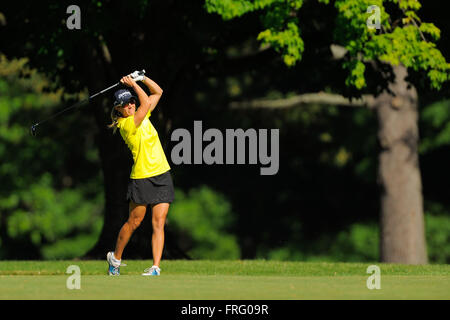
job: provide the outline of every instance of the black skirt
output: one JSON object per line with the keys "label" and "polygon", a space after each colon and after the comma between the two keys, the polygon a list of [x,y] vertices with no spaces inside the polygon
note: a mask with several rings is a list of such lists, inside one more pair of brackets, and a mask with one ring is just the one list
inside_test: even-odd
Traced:
{"label": "black skirt", "polygon": [[140,179],[130,179],[129,186],[128,184],[127,200],[130,200],[137,204],[154,205],[160,203],[172,203],[174,200],[174,190],[173,183],[170,171],[165,172],[165,173],[152,177]]}

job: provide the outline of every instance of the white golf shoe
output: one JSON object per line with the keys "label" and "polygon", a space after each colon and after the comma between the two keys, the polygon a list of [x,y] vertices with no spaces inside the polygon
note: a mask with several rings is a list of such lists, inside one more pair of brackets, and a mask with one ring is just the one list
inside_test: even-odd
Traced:
{"label": "white golf shoe", "polygon": [[150,268],[145,269],[143,274],[141,275],[146,276],[159,276],[160,274],[161,269],[155,265]]}

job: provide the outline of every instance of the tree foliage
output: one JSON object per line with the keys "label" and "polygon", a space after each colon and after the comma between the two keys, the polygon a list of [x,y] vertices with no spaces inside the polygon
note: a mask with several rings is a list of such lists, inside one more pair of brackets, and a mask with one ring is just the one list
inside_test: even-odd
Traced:
{"label": "tree foliage", "polygon": [[205,0],[206,8],[209,13],[216,13],[222,16],[226,20],[230,20],[252,12],[263,11],[260,19],[264,30],[258,34],[257,39],[261,42],[263,46],[270,46],[282,54],[283,59],[286,65],[292,66],[299,60],[301,60],[304,44],[300,34],[300,30],[298,26],[298,19],[295,14],[295,11],[300,9],[303,3],[303,0],[284,1],[276,0],[236,1],[232,0],[223,1],[219,0]]}
{"label": "tree foliage", "polygon": [[[1,74],[0,179],[0,227],[1,257],[36,258],[76,257],[93,244],[104,219],[111,228],[105,232],[112,236],[99,244],[99,257],[103,259],[105,251],[113,249],[118,230],[128,214],[128,205],[124,199],[128,175],[126,163],[128,151],[118,136],[112,136],[104,128],[109,119],[110,96],[100,99],[78,112],[43,126],[38,140],[29,139],[28,129],[31,124],[76,101],[113,83],[125,72],[144,66],[163,88],[165,95],[155,112],[153,120],[168,155],[170,151],[170,131],[176,128],[192,128],[192,121],[201,119],[205,128],[280,128],[280,172],[274,177],[260,177],[257,166],[236,165],[232,166],[172,166],[177,195],[168,217],[168,229],[176,231],[176,239],[193,257],[232,258],[326,259],[332,255],[341,259],[368,259],[376,255],[374,222],[378,215],[376,180],[376,120],[369,110],[313,105],[281,110],[242,110],[229,108],[232,101],[246,101],[257,97],[286,98],[294,94],[319,90],[345,92],[345,82],[360,91],[380,85],[379,79],[372,80],[374,60],[386,54],[385,61],[404,59],[408,56],[421,57],[424,67],[416,70],[423,73],[425,65],[436,68],[442,78],[443,60],[426,58],[434,51],[424,52],[439,40],[440,32],[433,25],[422,22],[414,15],[419,9],[412,4],[402,12],[397,2],[377,2],[381,9],[382,30],[367,30],[367,8],[354,1],[166,1],[88,1],[82,4],[82,30],[68,31],[65,25],[67,2],[34,2],[17,0],[2,8],[6,23],[0,26],[2,48],[11,60],[3,68],[18,64],[14,75]],[[448,190],[435,183],[447,175],[442,169],[450,159],[445,148],[448,142],[446,103],[423,109],[423,168],[426,194],[443,205],[441,212],[448,212]],[[434,246],[432,259],[446,260],[437,254],[448,232],[442,225],[447,220],[430,220],[435,234],[440,236],[429,242]],[[149,252],[149,229],[139,229],[143,237],[130,240],[142,243],[135,257]],[[387,32],[400,32],[399,39],[413,36],[415,47],[401,48]],[[347,53],[340,61],[331,60],[329,43],[341,44]],[[26,60],[11,58],[26,56],[30,65],[42,71],[40,75],[21,77]],[[345,32],[355,32],[356,44],[338,32],[338,26]],[[67,97],[67,92],[81,92],[78,96]],[[413,27],[415,21],[426,40]],[[347,247],[347,252],[338,252],[339,245]],[[351,16],[357,16],[356,25],[352,26]],[[169,236],[165,253],[171,251]],[[341,72],[346,62],[348,73]],[[396,49],[403,52],[397,58]]]}
{"label": "tree foliage", "polygon": [[[319,0],[318,2],[328,5],[333,4],[337,11],[334,32],[334,37],[336,44],[343,46],[347,53],[342,65],[347,72],[346,85],[360,90],[367,87],[366,70],[368,64],[377,60],[395,66],[400,63],[417,72],[425,72],[432,88],[439,89],[445,81],[450,80],[450,66],[434,43],[440,39],[440,31],[433,23],[422,22],[418,15],[421,4],[416,0],[401,1],[397,0],[361,0]],[[258,39],[264,44],[269,44],[276,50],[281,52],[286,65],[291,66],[301,60],[304,49],[304,44],[299,27],[298,14],[301,10],[303,1],[290,1],[270,0],[252,1],[230,0],[226,1],[214,0],[206,0],[205,4],[208,12],[220,14],[226,21],[254,11],[261,11],[263,31],[258,35]],[[367,21],[370,15],[366,9],[374,4],[380,8],[381,31],[367,27]]]}
{"label": "tree foliage", "polygon": [[168,218],[169,226],[173,226],[180,236],[180,245],[192,259],[238,259],[240,256],[240,252],[236,237],[232,234],[230,229],[234,221],[235,215],[231,210],[231,206],[226,197],[216,192],[205,186],[192,189],[186,194],[178,189],[176,195],[177,200],[171,207],[170,215]]}
{"label": "tree foliage", "polygon": [[[65,172],[68,164],[64,156],[68,150],[57,140],[58,135],[42,137],[38,140],[31,137],[29,130],[31,124],[50,112],[54,112],[66,96],[62,90],[48,91],[50,81],[34,69],[29,68],[26,58],[9,60],[0,54],[0,178],[0,238],[2,245],[0,249],[0,257],[20,257],[24,254],[36,258],[67,258],[81,255],[94,244],[102,224],[101,211],[103,204],[103,195],[91,187],[99,177],[95,175],[81,184],[76,182]],[[62,239],[71,244],[62,250],[58,248]]]}

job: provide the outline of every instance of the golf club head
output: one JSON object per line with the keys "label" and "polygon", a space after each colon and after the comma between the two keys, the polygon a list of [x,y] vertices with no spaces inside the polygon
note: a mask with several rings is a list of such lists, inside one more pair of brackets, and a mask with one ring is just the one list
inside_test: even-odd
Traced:
{"label": "golf club head", "polygon": [[38,125],[39,124],[35,124],[31,126],[30,131],[30,132],[32,136],[36,136],[36,128]]}

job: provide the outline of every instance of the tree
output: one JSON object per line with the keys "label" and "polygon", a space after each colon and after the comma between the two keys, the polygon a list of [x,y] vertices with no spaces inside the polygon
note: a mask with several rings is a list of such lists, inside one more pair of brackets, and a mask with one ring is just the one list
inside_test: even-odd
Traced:
{"label": "tree", "polygon": [[[190,122],[195,112],[185,106],[195,105],[192,92],[197,80],[207,74],[236,71],[246,67],[248,63],[257,64],[271,55],[264,52],[251,57],[226,61],[215,52],[210,52],[208,44],[212,43],[221,48],[248,36],[245,31],[240,37],[223,36],[229,33],[229,28],[220,19],[207,14],[201,1],[159,1],[137,1],[130,3],[111,1],[90,1],[80,6],[81,20],[81,29],[67,29],[66,20],[70,15],[65,12],[70,2],[56,2],[39,3],[23,1],[16,1],[2,8],[0,35],[2,39],[2,51],[8,58],[25,56],[29,58],[29,64],[48,76],[52,81],[50,90],[63,87],[66,92],[80,92],[86,89],[91,94],[117,82],[120,77],[139,68],[146,68],[149,76],[161,85],[165,93],[153,115],[152,122],[158,130],[163,146],[167,151],[170,129],[182,122]],[[90,137],[98,148],[99,160],[104,183],[105,206],[103,227],[98,242],[86,256],[92,258],[104,258],[106,252],[113,249],[117,235],[128,214],[128,204],[125,197],[132,159],[119,134],[114,135],[106,128],[109,123],[112,99],[111,94],[99,97],[90,103],[89,107],[79,118],[87,117],[94,121],[94,127],[83,126],[82,129],[94,131]],[[127,248],[127,258],[137,257],[148,258],[152,255],[148,243],[151,230],[151,219],[146,219],[131,240]],[[175,258],[185,258],[185,254],[177,248],[169,226],[166,235],[165,255]]]}
{"label": "tree", "polygon": [[[333,60],[329,53],[335,26],[331,23],[338,15],[334,7],[313,1],[301,2],[241,1],[237,11],[242,12],[242,4],[255,11],[233,21],[224,21],[220,16],[208,14],[201,0],[181,1],[162,0],[129,2],[105,1],[90,1],[81,5],[81,29],[69,30],[66,25],[68,2],[32,2],[19,0],[2,7],[0,18],[0,36],[2,40],[2,50],[9,58],[28,56],[31,67],[36,67],[51,78],[51,90],[63,87],[66,92],[97,92],[106,86],[115,83],[120,76],[137,68],[145,67],[149,73],[162,87],[165,93],[152,119],[167,151],[170,144],[168,137],[172,128],[192,126],[193,120],[209,118],[217,128],[228,128],[238,120],[252,121],[259,118],[260,123],[267,124],[268,118],[257,112],[248,115],[228,109],[230,76],[243,77],[253,76],[251,94],[246,93],[246,97],[266,93],[268,85],[275,87],[285,74],[274,48],[287,55],[283,62],[304,70],[308,77],[302,84],[300,94],[328,86],[347,96],[372,94],[382,90],[382,75],[393,75],[392,70],[376,60],[372,63],[363,59],[365,87],[358,89],[351,85],[362,66],[351,61],[363,58],[350,52],[340,60]],[[104,188],[105,203],[103,229],[98,243],[89,253],[89,257],[104,258],[104,253],[113,247],[118,230],[128,214],[125,192],[129,173],[125,164],[130,163],[129,153],[118,135],[113,136],[107,129],[111,100],[109,94],[98,98],[81,111],[61,120],[61,125],[42,127],[42,136],[52,137],[57,132],[61,148],[75,145],[80,135],[89,145],[97,147],[99,159],[89,166],[70,165],[73,176],[100,172],[105,186],[97,180],[90,190],[99,193]],[[273,193],[264,181],[248,174],[246,168],[239,166],[233,167],[233,174],[218,172],[206,167],[192,166],[187,170],[174,166],[177,186],[187,189],[207,183],[222,191],[230,198],[238,199],[239,205],[232,208],[240,211],[234,231],[239,230],[243,258],[255,257],[255,249],[261,242],[263,247],[280,236],[280,226],[293,225],[292,231],[300,229],[298,221],[292,221],[297,211],[291,210],[279,221],[261,218],[259,213],[270,215],[269,204],[260,201],[260,197],[271,197]],[[151,227],[147,218],[127,248],[127,257],[149,257],[148,235]],[[296,195],[292,188],[295,179],[286,183],[282,179],[293,174],[285,172],[269,180],[282,186],[276,198],[286,199],[286,207],[295,206]],[[262,15],[264,23],[269,26],[285,20],[291,22],[286,32],[283,23],[262,35],[263,47],[256,46],[256,35],[260,30],[258,22]],[[165,254],[172,257],[184,257],[174,243],[170,224]],[[351,77],[347,86],[341,68],[342,62],[347,62]],[[304,139],[311,137],[310,133],[291,121],[290,126],[293,132],[305,132]],[[235,174],[245,178],[237,189],[231,180]],[[221,1],[217,7],[232,5],[234,1]],[[60,127],[77,128],[68,134]],[[329,179],[327,184],[337,186],[340,182]],[[319,146],[303,150],[319,152]],[[335,200],[347,192],[339,190]],[[319,111],[312,116],[317,118],[324,114]],[[293,153],[281,155],[291,160]],[[366,37],[380,35],[371,31]],[[304,63],[293,65],[301,58]],[[321,172],[323,180],[328,174]],[[288,10],[282,10],[285,2]],[[291,90],[298,82],[293,81]],[[340,41],[341,46],[346,45],[345,41]]]}
{"label": "tree", "polygon": [[[26,58],[9,60],[0,54],[0,156],[2,160],[0,164],[0,240],[1,244],[0,255],[1,259],[46,258],[67,258],[83,254],[86,249],[94,243],[102,222],[101,213],[103,202],[103,194],[89,186],[100,180],[97,170],[93,169],[96,155],[79,159],[80,155],[92,154],[92,147],[80,136],[65,136],[64,140],[60,137],[67,128],[55,122],[44,129],[45,133],[53,132],[52,136],[45,134],[39,141],[31,138],[29,130],[31,121],[46,116],[60,106],[61,101],[72,97],[60,89],[55,92],[48,92],[50,81],[34,70],[28,68]],[[70,177],[68,172],[73,164],[83,169],[84,176]],[[83,121],[79,120],[76,125],[83,127]],[[65,123],[70,122],[70,116]],[[70,149],[65,146],[70,145]]]}
{"label": "tree", "polygon": [[[431,88],[438,89],[449,79],[450,66],[434,43],[440,38],[440,31],[434,24],[422,22],[417,13],[421,6],[417,0],[366,1],[354,0],[321,0],[317,2],[297,0],[288,1],[268,0],[243,1],[239,0],[205,0],[207,12],[219,14],[225,21],[251,14],[259,14],[263,29],[256,38],[278,52],[287,66],[292,66],[304,58],[305,38],[312,39],[310,31],[314,30],[316,38],[323,38],[331,41],[320,45],[338,44],[344,48],[344,54],[340,60],[343,68],[346,72],[345,87],[335,82],[332,88],[350,98],[360,97],[363,93],[375,95],[371,107],[376,111],[379,125],[378,137],[381,149],[379,155],[379,182],[381,189],[381,258],[383,262],[419,264],[427,263],[427,258],[424,228],[422,189],[418,157],[418,99],[416,87],[427,79]],[[322,21],[335,21],[334,29],[327,27],[310,28],[308,17],[320,7],[323,11]],[[380,15],[380,30],[368,27],[368,7],[377,5]],[[333,4],[335,10],[332,14],[324,5]],[[318,48],[317,52],[323,55],[331,55],[328,51]],[[313,62],[306,59],[310,65],[319,66]],[[302,26],[305,32],[302,36]]]}

